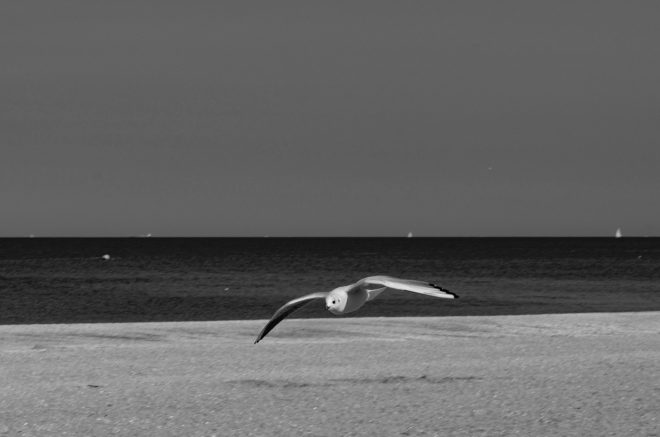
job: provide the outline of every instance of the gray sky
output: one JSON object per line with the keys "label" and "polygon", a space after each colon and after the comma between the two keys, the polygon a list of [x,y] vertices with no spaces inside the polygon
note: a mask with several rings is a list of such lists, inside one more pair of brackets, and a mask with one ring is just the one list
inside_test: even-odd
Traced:
{"label": "gray sky", "polygon": [[657,2],[613,1],[555,2],[430,1],[232,2],[104,2],[42,1],[1,2],[0,9],[0,236],[116,236],[152,233],[161,236],[405,235],[409,230],[420,236],[611,235],[620,226],[625,235],[660,235],[660,7]]}

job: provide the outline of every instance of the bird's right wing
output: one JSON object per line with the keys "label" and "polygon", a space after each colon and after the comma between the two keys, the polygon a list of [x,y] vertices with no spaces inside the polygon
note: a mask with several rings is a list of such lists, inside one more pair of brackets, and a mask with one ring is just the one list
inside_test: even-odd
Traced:
{"label": "bird's right wing", "polygon": [[[456,294],[449,291],[435,284],[422,281],[402,279],[386,276],[371,276],[358,281],[357,285],[361,287],[367,287],[380,286],[393,289],[418,293],[436,297],[452,299],[459,298]],[[375,291],[381,292],[381,289]]]}
{"label": "bird's right wing", "polygon": [[290,314],[302,307],[311,301],[317,299],[324,299],[330,293],[326,292],[317,292],[300,297],[290,301],[278,309],[256,338],[254,343],[256,344],[272,330],[276,325]]}

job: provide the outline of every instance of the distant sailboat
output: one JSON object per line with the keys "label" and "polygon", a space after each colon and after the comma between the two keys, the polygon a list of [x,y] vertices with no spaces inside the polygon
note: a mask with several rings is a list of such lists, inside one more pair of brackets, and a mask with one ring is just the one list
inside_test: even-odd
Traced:
{"label": "distant sailboat", "polygon": [[622,236],[621,228],[616,229],[615,238],[621,238]]}
{"label": "distant sailboat", "polygon": [[407,235],[407,238],[411,238],[413,237],[413,233],[411,232],[410,231]]}

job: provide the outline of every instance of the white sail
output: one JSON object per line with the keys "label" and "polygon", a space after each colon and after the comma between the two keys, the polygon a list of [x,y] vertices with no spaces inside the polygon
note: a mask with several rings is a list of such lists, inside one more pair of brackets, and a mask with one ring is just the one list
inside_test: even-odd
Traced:
{"label": "white sail", "polygon": [[410,231],[407,235],[408,238],[412,238],[413,237],[413,233],[411,232]]}
{"label": "white sail", "polygon": [[616,231],[615,236],[615,238],[620,238],[622,237],[622,233],[620,228],[619,227]]}

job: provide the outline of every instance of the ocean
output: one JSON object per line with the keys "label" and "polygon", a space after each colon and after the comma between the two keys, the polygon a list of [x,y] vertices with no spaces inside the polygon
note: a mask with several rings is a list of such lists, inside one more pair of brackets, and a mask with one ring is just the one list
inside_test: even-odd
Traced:
{"label": "ocean", "polygon": [[[660,310],[660,238],[627,238],[612,238],[0,238],[0,324],[165,321],[247,319],[268,319],[284,302],[311,292],[327,291],[367,276],[380,274],[434,282],[459,295],[460,299],[452,301],[397,291],[388,292],[356,312],[353,316],[428,316],[521,314]],[[313,303],[295,313],[294,317],[334,317],[322,306]]]}

